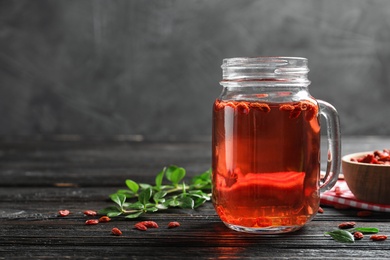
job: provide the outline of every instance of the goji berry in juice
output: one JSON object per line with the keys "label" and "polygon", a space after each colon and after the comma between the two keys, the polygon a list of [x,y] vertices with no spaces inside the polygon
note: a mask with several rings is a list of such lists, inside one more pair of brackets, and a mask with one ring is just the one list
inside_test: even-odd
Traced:
{"label": "goji berry in juice", "polygon": [[241,101],[224,101],[216,100],[214,104],[213,117],[213,161],[212,165],[213,173],[213,203],[220,217],[226,224],[254,228],[259,228],[281,226],[301,227],[315,215],[319,208],[320,136],[320,127],[318,117],[318,107],[315,101],[308,100],[292,103],[264,103]]}

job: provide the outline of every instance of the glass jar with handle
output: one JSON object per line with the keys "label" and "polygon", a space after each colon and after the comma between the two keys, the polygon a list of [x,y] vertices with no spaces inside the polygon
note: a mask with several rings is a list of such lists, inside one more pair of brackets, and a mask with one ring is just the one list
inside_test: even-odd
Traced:
{"label": "glass jar with handle", "polygon": [[[307,77],[309,71],[306,58],[290,57],[259,57],[255,58],[231,58],[222,60],[223,78],[220,83],[223,87],[222,93],[215,101],[213,107],[212,156],[213,203],[218,215],[227,226],[238,231],[266,234],[274,234],[294,231],[299,229],[312,219],[318,211],[321,192],[331,188],[337,180],[340,167],[340,152],[341,148],[339,118],[336,109],[328,103],[311,96],[308,90],[310,82]],[[320,115],[324,116],[327,124],[328,144],[328,163],[325,176],[320,177]]]}

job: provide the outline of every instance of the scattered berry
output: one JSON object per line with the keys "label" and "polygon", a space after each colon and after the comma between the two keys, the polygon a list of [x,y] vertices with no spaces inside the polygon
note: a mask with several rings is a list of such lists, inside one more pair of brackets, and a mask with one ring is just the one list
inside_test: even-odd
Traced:
{"label": "scattered berry", "polygon": [[58,213],[58,215],[62,217],[67,216],[71,213],[70,212],[69,210],[59,210]]}
{"label": "scattered berry", "polygon": [[387,239],[387,236],[385,235],[374,235],[370,236],[370,239],[374,241],[382,241]]}
{"label": "scattered berry", "polygon": [[180,223],[175,221],[174,222],[170,222],[168,225],[168,228],[175,228],[180,226]]}
{"label": "scattered berry", "polygon": [[88,225],[95,225],[99,223],[99,220],[97,219],[90,219],[86,221],[85,224]]}
{"label": "scattered berry", "polygon": [[107,216],[103,216],[99,218],[99,222],[104,223],[108,222],[112,219]]}
{"label": "scattered berry", "polygon": [[355,240],[360,240],[364,237],[363,233],[359,232],[354,232],[353,235]]}
{"label": "scattered berry", "polygon": [[148,228],[144,225],[141,223],[136,223],[134,226],[135,228],[142,231],[146,231]]}
{"label": "scattered berry", "polygon": [[97,214],[97,212],[92,210],[87,210],[83,212],[85,214],[83,215],[90,216],[96,216]]}
{"label": "scattered berry", "polygon": [[117,229],[119,228],[114,227],[114,229],[113,227],[111,231],[113,235],[117,236],[121,236],[122,234],[121,230]]}
{"label": "scattered berry", "polygon": [[348,229],[352,228],[357,224],[354,222],[344,222],[340,224],[337,226],[341,229]]}

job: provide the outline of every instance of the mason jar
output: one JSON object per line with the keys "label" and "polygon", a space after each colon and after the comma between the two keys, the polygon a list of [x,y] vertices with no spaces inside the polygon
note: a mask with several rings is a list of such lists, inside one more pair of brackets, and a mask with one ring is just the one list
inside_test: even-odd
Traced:
{"label": "mason jar", "polygon": [[[213,107],[212,152],[212,180],[213,184],[212,197],[214,207],[221,220],[230,228],[237,231],[271,234],[289,232],[299,229],[316,216],[320,201],[320,193],[332,187],[337,182],[340,166],[340,135],[339,118],[335,108],[327,102],[316,99],[309,94],[308,63],[307,58],[291,57],[265,57],[247,58],[224,58],[222,66],[223,74],[221,95],[215,100]],[[325,174],[320,177],[320,154],[321,136],[320,115],[324,115],[327,126],[328,161]]]}

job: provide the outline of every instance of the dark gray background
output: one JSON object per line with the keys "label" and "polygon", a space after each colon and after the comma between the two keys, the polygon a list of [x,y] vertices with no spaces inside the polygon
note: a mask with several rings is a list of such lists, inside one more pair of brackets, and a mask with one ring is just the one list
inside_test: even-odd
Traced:
{"label": "dark gray background", "polygon": [[0,135],[91,135],[98,136],[121,135],[137,135],[156,140],[195,138],[209,138],[211,131],[211,103],[220,94],[221,62],[224,57],[249,56],[303,56],[309,59],[311,85],[310,92],[315,97],[332,103],[339,110],[343,135],[386,135],[390,133],[389,105],[390,89],[390,1],[386,0],[239,0],[185,0],[59,1],[12,1],[0,0]]}

